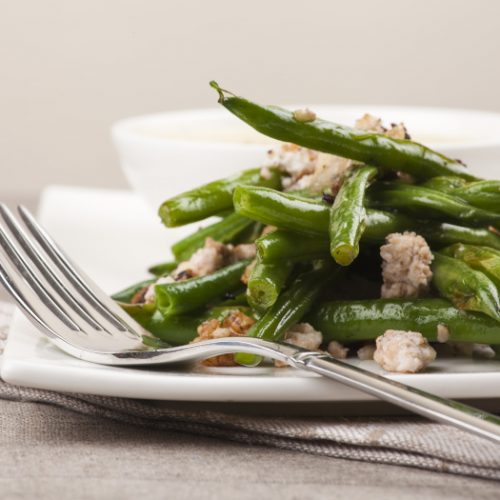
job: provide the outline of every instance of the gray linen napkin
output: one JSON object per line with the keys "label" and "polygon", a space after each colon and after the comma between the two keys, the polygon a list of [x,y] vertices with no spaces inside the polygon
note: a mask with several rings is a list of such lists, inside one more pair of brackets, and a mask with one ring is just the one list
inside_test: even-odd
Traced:
{"label": "gray linen napkin", "polygon": [[[340,458],[420,468],[443,472],[500,480],[500,446],[496,445],[453,428],[414,417],[383,418],[363,417],[350,418],[334,417],[272,417],[209,409],[202,405],[184,404],[177,402],[161,404],[151,401],[77,394],[66,394],[36,389],[13,386],[0,380],[0,398],[16,401],[35,402],[54,405],[76,412],[152,428],[178,431],[240,442],[252,445],[263,445]],[[0,302],[0,338],[4,336],[11,309]]]}

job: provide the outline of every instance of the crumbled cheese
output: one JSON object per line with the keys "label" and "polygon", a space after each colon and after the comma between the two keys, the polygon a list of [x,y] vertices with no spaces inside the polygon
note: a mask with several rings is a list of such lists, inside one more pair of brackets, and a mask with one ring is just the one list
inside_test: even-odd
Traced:
{"label": "crumbled cheese", "polygon": [[[299,323],[289,329],[284,335],[283,341],[311,351],[318,351],[323,339],[322,333],[316,330],[308,323]],[[285,363],[275,360],[274,363],[276,367],[283,367],[287,365]]]}
{"label": "crumbled cheese", "polygon": [[310,122],[315,120],[317,116],[314,112],[307,108],[303,108],[305,109],[299,109],[294,111],[293,114],[294,119],[301,122]]}
{"label": "crumbled cheese", "polygon": [[375,352],[376,347],[375,344],[366,344],[357,350],[357,355],[360,360],[372,360]]}
{"label": "crumbled cheese", "polygon": [[424,238],[411,231],[402,233],[392,233],[386,237],[387,243],[381,247],[380,253],[383,260],[382,267],[383,282],[381,293],[382,298],[415,297],[422,296],[427,292],[432,273],[430,266],[433,256],[427,243]]}
{"label": "crumbled cheese", "polygon": [[437,341],[440,343],[444,343],[448,342],[450,335],[450,334],[449,330],[447,326],[443,324],[438,324],[437,327]]}
{"label": "crumbled cheese", "polygon": [[[212,319],[205,321],[198,326],[197,332],[198,336],[192,340],[192,343],[202,342],[201,341],[220,338],[244,336],[248,330],[256,321],[238,310],[234,310],[221,320],[216,319]],[[225,354],[206,359],[202,363],[209,366],[235,366],[234,354]]]}
{"label": "crumbled cheese", "polygon": [[388,330],[376,339],[376,349],[374,355],[374,359],[384,370],[392,372],[409,373],[415,373],[422,370],[436,358],[436,352],[430,345],[420,332]]}
{"label": "crumbled cheese", "polygon": [[327,349],[328,353],[335,358],[340,359],[345,359],[347,356],[349,349],[345,347],[337,341],[334,340],[329,342]]}

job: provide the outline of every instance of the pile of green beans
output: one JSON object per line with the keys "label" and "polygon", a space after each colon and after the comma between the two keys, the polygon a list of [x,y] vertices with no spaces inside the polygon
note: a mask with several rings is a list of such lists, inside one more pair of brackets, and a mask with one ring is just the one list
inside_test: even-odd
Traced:
{"label": "pile of green beans", "polygon": [[[152,276],[112,296],[148,333],[144,341],[151,348],[189,343],[196,337],[199,325],[208,319],[221,319],[237,309],[255,320],[247,335],[273,341],[283,341],[287,331],[299,322],[308,322],[322,333],[325,342],[335,340],[346,344],[373,340],[389,329],[419,331],[431,341],[436,341],[441,327],[446,327],[451,341],[486,343],[500,345],[500,181],[478,179],[458,160],[452,159],[408,139],[395,139],[383,133],[367,132],[322,120],[311,113],[303,115],[272,106],[262,106],[232,94],[211,82],[223,107],[260,132],[272,138],[352,160],[353,165],[321,193],[306,189],[283,191],[284,166],[248,169],[227,178],[214,181],[166,200],[158,210],[164,226],[174,227],[218,217],[217,221],[197,229],[171,246],[172,259],[148,268]],[[395,299],[373,298],[381,283],[379,248],[391,233],[416,232],[427,241],[432,253],[432,285],[426,296]],[[226,245],[225,265],[209,274],[198,276],[188,273],[190,260],[200,259],[208,238]],[[237,261],[227,257],[240,243],[255,243],[256,258]],[[234,360],[244,366],[254,366],[262,360],[257,356],[237,353]],[[349,283],[359,283],[361,278],[370,285],[346,294]]]}

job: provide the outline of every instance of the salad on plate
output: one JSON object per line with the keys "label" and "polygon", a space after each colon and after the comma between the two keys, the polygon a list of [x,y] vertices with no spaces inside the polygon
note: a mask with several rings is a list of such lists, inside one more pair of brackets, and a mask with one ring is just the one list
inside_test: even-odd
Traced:
{"label": "salad on plate", "polygon": [[[323,349],[338,359],[353,356],[374,361],[388,372],[416,373],[425,369],[437,356],[464,355],[495,358],[500,340],[500,181],[480,180],[460,160],[447,157],[411,140],[411,134],[402,123],[384,124],[380,118],[365,114],[351,127],[322,120],[310,109],[287,110],[272,106],[262,106],[228,92],[211,82],[219,97],[219,103],[254,129],[281,142],[269,150],[261,165],[167,199],[159,208],[160,219],[169,228],[197,222],[216,216],[219,220],[198,229],[172,246],[173,260],[149,268],[152,277],[112,296],[150,335],[144,337],[145,344],[161,347],[232,336],[251,336],[273,341],[283,341],[314,351]],[[210,366],[255,366],[265,360],[255,355],[240,353],[217,356],[203,361]]]}

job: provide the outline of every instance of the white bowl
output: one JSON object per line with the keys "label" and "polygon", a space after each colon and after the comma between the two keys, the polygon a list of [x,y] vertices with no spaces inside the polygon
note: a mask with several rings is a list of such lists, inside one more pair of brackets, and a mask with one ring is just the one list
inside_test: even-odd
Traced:
{"label": "white bowl", "polygon": [[[200,109],[141,116],[122,120],[112,126],[112,135],[123,170],[131,186],[157,208],[164,199],[212,180],[229,175],[243,169],[259,166],[265,158],[265,152],[275,141],[258,133],[223,109]],[[480,111],[439,108],[398,107],[363,105],[349,106],[315,105],[310,107],[321,117],[340,123],[350,125],[366,112],[382,118],[385,123],[404,122],[413,138],[451,157],[463,160],[476,175],[487,178],[500,178],[500,114]],[[299,106],[286,106],[296,110]]]}

